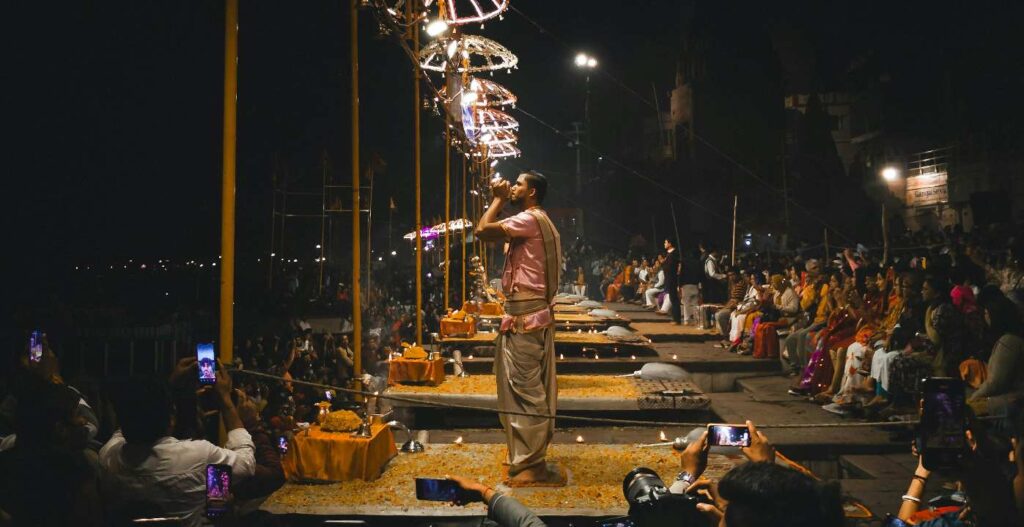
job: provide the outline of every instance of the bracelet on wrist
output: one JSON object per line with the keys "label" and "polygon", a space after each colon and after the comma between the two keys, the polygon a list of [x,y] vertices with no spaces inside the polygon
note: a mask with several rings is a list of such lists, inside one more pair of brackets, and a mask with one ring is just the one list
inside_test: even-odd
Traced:
{"label": "bracelet on wrist", "polygon": [[921,503],[921,499],[917,497],[912,496],[908,494],[906,494],[902,496],[902,500],[905,501],[910,501],[919,504]]}
{"label": "bracelet on wrist", "polygon": [[921,481],[923,483],[927,483],[928,479],[928,477],[915,474],[915,475],[912,476],[912,479]]}
{"label": "bracelet on wrist", "polygon": [[687,485],[691,485],[697,478],[690,472],[685,470],[677,474],[676,481],[682,481]]}

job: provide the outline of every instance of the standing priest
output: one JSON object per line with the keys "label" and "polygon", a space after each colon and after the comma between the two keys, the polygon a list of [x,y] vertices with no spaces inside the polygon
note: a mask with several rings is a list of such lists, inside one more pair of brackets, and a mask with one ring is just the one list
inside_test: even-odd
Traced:
{"label": "standing priest", "polygon": [[[552,300],[557,290],[562,257],[559,233],[540,205],[547,191],[547,179],[538,172],[529,171],[519,175],[514,185],[504,180],[494,180],[491,185],[493,200],[479,221],[474,234],[485,242],[507,242],[506,256],[502,276],[502,288],[506,297],[505,310],[496,344],[495,370],[499,411],[528,415],[501,414],[500,419],[506,435],[509,484],[513,486],[562,486],[567,478],[562,470],[546,462],[547,449],[554,432],[554,420],[546,417],[555,414],[557,395],[554,348],[555,331]],[[496,220],[507,202],[523,210],[501,221]]]}

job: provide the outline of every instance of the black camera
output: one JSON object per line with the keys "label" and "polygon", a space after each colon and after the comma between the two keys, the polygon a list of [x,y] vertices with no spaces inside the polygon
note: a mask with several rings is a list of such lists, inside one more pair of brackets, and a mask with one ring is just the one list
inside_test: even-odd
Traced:
{"label": "black camera", "polygon": [[629,505],[628,514],[633,523],[639,527],[667,527],[698,526],[703,527],[709,525],[706,519],[697,509],[696,504],[707,501],[701,497],[688,494],[672,494],[656,472],[646,467],[637,467],[628,473],[623,480],[623,493]]}

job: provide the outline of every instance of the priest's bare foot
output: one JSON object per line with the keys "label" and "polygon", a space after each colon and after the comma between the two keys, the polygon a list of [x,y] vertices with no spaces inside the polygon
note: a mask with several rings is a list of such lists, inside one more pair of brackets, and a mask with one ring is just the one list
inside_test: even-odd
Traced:
{"label": "priest's bare foot", "polygon": [[507,484],[511,487],[558,487],[566,485],[567,479],[564,469],[554,464],[542,464],[524,470],[509,478]]}

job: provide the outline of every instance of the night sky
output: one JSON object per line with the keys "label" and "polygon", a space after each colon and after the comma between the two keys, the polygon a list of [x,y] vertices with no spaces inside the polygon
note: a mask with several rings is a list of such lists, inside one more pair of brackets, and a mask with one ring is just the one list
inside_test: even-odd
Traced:
{"label": "night sky", "polygon": [[[32,279],[57,276],[76,264],[140,258],[216,257],[219,245],[223,3],[208,0],[187,2],[108,1],[21,5],[6,17],[5,133],[5,201],[14,207],[11,258],[21,274]],[[698,32],[713,43],[712,70],[754,81],[734,84],[729,93],[738,104],[714,109],[735,133],[709,132],[718,147],[759,171],[769,171],[774,153],[762,146],[778,143],[780,102],[776,97],[786,85],[827,89],[856,55],[879,52],[897,76],[903,67],[930,85],[945,68],[967,73],[955,79],[966,86],[965,119],[984,122],[995,116],[1020,115],[1021,42],[1014,26],[1021,18],[1017,3],[970,3],[970,11],[934,2],[760,2],[733,3],[650,0],[611,2],[513,0],[511,4],[551,32],[543,35],[517,12],[468,30],[500,41],[520,57],[520,69],[493,77],[519,95],[520,107],[563,131],[582,116],[584,78],[571,62],[577,49],[596,55],[602,66],[591,81],[595,147],[621,159],[630,158],[625,145],[655,111],[618,81],[650,102],[656,91],[664,111],[686,31]],[[321,153],[327,151],[340,181],[348,181],[348,2],[241,0],[238,130],[238,257],[247,259],[268,250],[273,167],[286,165],[297,182],[318,183]],[[391,37],[378,38],[376,24],[367,13],[361,23],[363,157],[378,152],[389,165],[379,177],[375,213],[386,215],[388,196],[406,211],[411,207],[411,67]],[[523,156],[499,171],[531,166],[547,173],[552,180],[551,206],[570,205],[574,155],[564,139],[521,113],[511,112],[520,121]],[[440,120],[423,112],[424,217],[440,215],[441,149]],[[609,230],[621,234],[647,227],[650,215],[633,215],[634,199],[624,199],[625,214],[608,214]],[[658,194],[658,189],[611,168],[604,176],[634,188],[637,195]],[[1013,146],[1019,144],[1019,126],[996,135]],[[910,94],[907,105],[931,104]],[[412,223],[409,213],[395,222]]]}

